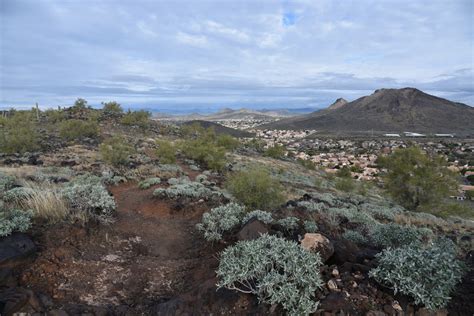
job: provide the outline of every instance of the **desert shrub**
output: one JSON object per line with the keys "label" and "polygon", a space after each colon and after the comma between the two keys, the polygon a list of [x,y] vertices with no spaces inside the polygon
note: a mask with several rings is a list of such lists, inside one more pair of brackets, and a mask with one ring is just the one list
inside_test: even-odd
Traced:
{"label": "desert shrub", "polygon": [[368,239],[358,231],[352,230],[346,230],[343,234],[342,236],[343,238],[352,242],[359,245],[364,245],[368,243]]}
{"label": "desert shrub", "polygon": [[137,126],[143,129],[147,129],[148,128],[150,123],[151,113],[147,111],[142,110],[136,111],[131,112],[133,111],[128,110],[126,114],[122,117],[121,122],[124,125],[133,126]]}
{"label": "desert shrub", "polygon": [[242,221],[242,225],[246,223],[253,218],[255,218],[260,221],[266,224],[271,224],[274,220],[271,213],[264,211],[259,210],[255,210],[246,214]]}
{"label": "desert shrub", "polygon": [[197,182],[204,183],[202,182],[207,181],[208,177],[204,174],[199,174],[201,175],[197,175],[195,179],[196,181]]}
{"label": "desert shrub", "polygon": [[59,133],[62,138],[71,141],[83,138],[94,138],[98,136],[99,129],[96,121],[90,120],[84,121],[86,120],[73,119],[69,119],[71,120],[62,121],[59,126]]}
{"label": "desert shrub", "polygon": [[138,187],[141,189],[146,189],[150,188],[150,187],[161,183],[161,179],[156,177],[152,177],[154,178],[149,178],[142,181],[138,184]]}
{"label": "desert shrub", "polygon": [[56,124],[60,122],[65,120],[66,118],[65,112],[62,110],[47,109],[44,113],[48,122],[52,124]]}
{"label": "desert shrub", "polygon": [[36,123],[31,111],[19,111],[14,113],[11,117],[5,118],[0,124],[0,152],[9,153],[20,153],[31,152],[39,149],[39,135],[36,129]]}
{"label": "desert shrub", "polygon": [[297,159],[297,162],[306,168],[310,170],[316,170],[316,165],[313,161],[304,159]]}
{"label": "desert shrub", "polygon": [[381,224],[373,226],[370,236],[373,242],[377,246],[384,247],[396,247],[406,245],[418,241],[420,241],[428,236],[428,231],[412,226],[405,226],[394,223],[390,223],[388,224]]}
{"label": "desert shrub", "polygon": [[104,114],[111,116],[119,117],[120,116],[123,114],[123,110],[122,106],[118,103],[114,101],[109,101],[111,102],[103,102],[103,109]]}
{"label": "desert shrub", "polygon": [[388,157],[380,157],[378,161],[379,165],[387,170],[383,177],[385,186],[387,190],[394,199],[403,206],[414,211],[423,204],[434,204],[446,197],[457,187],[457,181],[453,173],[447,168],[445,159],[440,156],[432,157],[425,153],[418,147],[411,147],[404,149],[399,149],[395,151]]}
{"label": "desert shrub", "polygon": [[116,166],[128,164],[130,155],[133,154],[134,150],[127,142],[124,137],[120,136],[115,136],[106,140],[101,144],[99,148],[100,154],[103,160],[109,164]]}
{"label": "desert shrub", "polygon": [[273,178],[265,171],[261,169],[252,169],[245,171],[241,171],[231,175],[226,183],[226,187],[235,198],[250,209],[258,209],[267,210],[278,206],[284,202],[283,190],[281,184]]}
{"label": "desert shrub", "polygon": [[290,216],[279,220],[278,219],[277,224],[281,226],[288,232],[294,231],[294,230],[298,229],[299,225],[299,219],[295,217]]}
{"label": "desert shrub", "polygon": [[225,205],[211,209],[210,211],[203,214],[201,223],[197,224],[196,227],[203,234],[205,239],[209,241],[217,241],[222,239],[225,232],[229,231],[238,226],[239,226],[245,213],[245,207],[235,203],[230,203]]}
{"label": "desert shrub", "polygon": [[88,109],[89,107],[86,100],[82,98],[77,98],[73,106],[71,108],[72,111],[75,112],[82,111]]}
{"label": "desert shrub", "polygon": [[393,221],[395,219],[395,215],[401,212],[398,209],[369,203],[364,203],[362,204],[357,206],[359,210],[365,212],[369,213],[375,217],[376,219]]}
{"label": "desert shrub", "polygon": [[15,184],[15,177],[0,172],[0,197],[7,191],[13,188]]}
{"label": "desert shrub", "polygon": [[158,146],[156,150],[156,154],[161,164],[172,164],[176,162],[176,149],[172,143],[168,141],[164,140],[157,140],[156,142]]}
{"label": "desert shrub", "polygon": [[353,191],[356,187],[354,180],[350,178],[344,177],[340,177],[342,178],[338,178],[335,182],[335,188],[338,190],[346,192],[350,192]]}
{"label": "desert shrub", "polygon": [[414,298],[416,304],[422,304],[431,309],[438,309],[446,306],[450,298],[449,295],[454,289],[456,284],[461,280],[463,272],[463,266],[461,262],[456,259],[456,249],[455,245],[451,240],[443,239],[429,245],[423,245],[419,243],[410,244],[396,249],[390,248],[386,249],[381,253],[377,255],[378,261],[378,266],[370,271],[369,275],[379,282],[394,289],[395,293],[401,292]]}
{"label": "desert shrub", "polygon": [[297,204],[298,206],[303,207],[308,211],[311,212],[321,212],[327,209],[327,208],[326,204],[322,203],[318,203],[313,201],[299,201]]}
{"label": "desert shrub", "polygon": [[270,157],[276,159],[280,159],[284,157],[285,155],[286,150],[284,146],[276,144],[275,145],[266,149],[263,155],[267,157]]}
{"label": "desert shrub", "polygon": [[318,231],[318,227],[316,223],[317,222],[315,222],[311,220],[305,220],[304,223],[304,228],[307,233],[314,233]]}
{"label": "desert shrub", "polygon": [[239,147],[241,145],[240,144],[239,140],[235,138],[230,135],[226,134],[222,134],[222,135],[217,136],[216,142],[217,146],[223,147],[224,148],[228,150],[233,150]]}
{"label": "desert shrub", "polygon": [[183,183],[178,183],[171,186],[167,188],[159,188],[154,191],[153,195],[157,197],[163,197],[171,199],[188,198],[194,200],[204,199],[205,200],[217,200],[222,197],[224,197],[224,193],[215,188],[207,188],[204,184],[197,182],[187,182]]}
{"label": "desert shrub", "polygon": [[6,202],[14,203],[18,203],[28,198],[34,194],[34,190],[32,188],[26,187],[15,187],[5,192],[3,196],[3,200]]}
{"label": "desert shrub", "polygon": [[303,315],[312,313],[316,311],[318,304],[315,300],[315,292],[323,285],[319,270],[322,263],[319,255],[304,250],[297,243],[273,236],[264,235],[257,239],[249,241],[241,241],[225,249],[221,255],[217,275],[219,279],[218,286],[245,293],[256,294],[261,302],[271,304],[279,304],[291,315]]}
{"label": "desert shrub", "polygon": [[348,166],[344,166],[336,171],[336,176],[343,178],[350,178],[352,177],[351,170]]}
{"label": "desert shrub", "polygon": [[66,200],[78,216],[78,213],[82,213],[88,218],[92,218],[104,222],[108,222],[114,213],[116,207],[114,199],[108,192],[98,176],[84,175],[78,177],[66,185],[62,191],[62,193]]}
{"label": "desert shrub", "polygon": [[195,139],[191,139],[184,141],[181,145],[181,151],[187,158],[192,159],[203,165],[209,169],[217,171],[221,171],[225,167],[226,161],[226,151],[224,147],[217,146],[214,141],[210,141],[209,139],[205,138],[199,138]]}
{"label": "desert shrub", "polygon": [[24,232],[29,229],[31,225],[32,211],[28,210],[19,210],[15,209],[11,210],[7,210],[3,208],[0,208],[0,237],[9,235],[13,232],[17,231]]}

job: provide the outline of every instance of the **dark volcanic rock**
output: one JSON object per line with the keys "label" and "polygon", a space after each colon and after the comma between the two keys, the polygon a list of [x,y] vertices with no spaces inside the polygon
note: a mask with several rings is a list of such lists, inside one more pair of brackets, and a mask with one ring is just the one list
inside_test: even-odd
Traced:
{"label": "dark volcanic rock", "polygon": [[19,265],[23,263],[36,252],[36,247],[32,240],[25,234],[21,233],[13,233],[12,235],[4,237],[0,239],[0,268],[14,268]]}
{"label": "dark volcanic rock", "polygon": [[244,225],[237,235],[238,240],[253,240],[259,238],[261,235],[269,232],[265,224],[255,218],[252,218]]}

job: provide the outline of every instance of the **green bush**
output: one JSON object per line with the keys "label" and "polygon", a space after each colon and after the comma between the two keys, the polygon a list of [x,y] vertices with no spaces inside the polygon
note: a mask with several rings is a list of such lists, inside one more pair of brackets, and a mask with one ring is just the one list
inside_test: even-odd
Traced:
{"label": "green bush", "polygon": [[379,166],[385,168],[387,171],[383,176],[384,183],[387,190],[394,199],[403,206],[409,209],[414,210],[423,205],[436,203],[446,197],[457,188],[457,181],[453,173],[447,168],[445,159],[440,156],[432,157],[425,153],[419,147],[411,147],[404,149],[399,149],[387,157],[379,157],[378,162]]}
{"label": "green bush", "polygon": [[283,195],[283,189],[279,181],[271,177],[269,173],[260,169],[250,169],[252,170],[241,171],[231,175],[227,181],[226,186],[230,193],[239,201],[250,209],[257,209],[268,210],[281,205],[285,199]]}
{"label": "green bush", "polygon": [[335,182],[335,188],[338,190],[346,192],[350,192],[352,191],[356,188],[356,184],[355,184],[353,179],[345,177],[340,177],[342,178],[338,178]]}
{"label": "green bush", "polygon": [[96,138],[99,132],[99,128],[97,122],[90,120],[84,121],[86,120],[73,119],[69,119],[71,120],[62,121],[59,126],[59,133],[62,138],[71,141],[76,140],[82,138]]}
{"label": "green bush", "polygon": [[235,138],[230,135],[224,134],[217,136],[216,142],[218,147],[219,146],[222,147],[228,150],[233,150],[239,147],[241,145],[240,144],[239,140]]}
{"label": "green bush", "polygon": [[217,241],[222,239],[224,233],[240,225],[240,224],[245,213],[245,208],[242,206],[235,203],[229,203],[229,204],[214,208],[210,211],[203,214],[201,223],[197,224],[196,227],[199,231],[203,233],[205,239],[209,241]]}
{"label": "green bush", "polygon": [[266,149],[264,153],[264,156],[269,157],[276,159],[280,159],[284,157],[285,155],[286,150],[284,146],[276,144],[275,145]]}
{"label": "green bush", "polygon": [[124,137],[119,136],[115,136],[108,139],[99,146],[99,151],[103,160],[109,164],[116,166],[128,164],[130,155],[134,153],[134,149],[128,144]]}
{"label": "green bush", "polygon": [[176,149],[172,143],[168,141],[164,140],[157,140],[156,142],[158,146],[156,150],[156,154],[161,164],[172,164],[176,162]]}
{"label": "green bush", "polygon": [[151,113],[147,111],[142,110],[136,111],[131,112],[133,111],[128,110],[128,112],[122,117],[121,122],[124,125],[133,126],[137,126],[143,129],[147,129],[149,127],[150,123]]}
{"label": "green bush", "polygon": [[0,172],[0,197],[7,191],[13,188],[15,184],[15,177]]}
{"label": "green bush", "polygon": [[44,112],[46,116],[47,121],[52,124],[56,124],[60,122],[65,120],[66,118],[65,112],[63,110],[59,110],[49,109]]}
{"label": "green bush", "polygon": [[369,272],[369,275],[380,283],[393,288],[395,293],[400,292],[414,298],[416,304],[423,304],[430,309],[436,309],[443,308],[449,301],[449,295],[454,289],[457,283],[461,280],[463,272],[463,266],[461,262],[456,259],[456,248],[454,243],[447,239],[443,239],[426,246],[417,243],[406,245],[397,249],[388,248],[376,256],[379,262],[377,267]]}
{"label": "green bush", "polygon": [[315,300],[315,292],[323,285],[319,270],[322,263],[319,255],[304,250],[297,243],[273,236],[264,235],[257,239],[249,241],[241,241],[225,249],[221,255],[217,275],[219,279],[218,286],[245,293],[257,295],[260,301],[269,304],[279,304],[291,315],[306,315],[316,311],[318,304]]}
{"label": "green bush", "polygon": [[16,231],[23,232],[27,231],[31,225],[31,219],[34,213],[30,210],[7,210],[0,206],[0,237],[7,236]]}
{"label": "green bush", "polygon": [[211,170],[220,171],[225,167],[226,161],[226,152],[225,148],[217,146],[213,141],[210,141],[205,138],[200,138],[196,139],[192,139],[184,141],[181,145],[182,152],[187,158],[192,159],[203,165]]}
{"label": "green bush", "polygon": [[39,149],[39,135],[36,129],[36,122],[33,113],[30,111],[17,111],[10,117],[3,119],[0,123],[0,152],[9,153],[20,153],[31,152]]}

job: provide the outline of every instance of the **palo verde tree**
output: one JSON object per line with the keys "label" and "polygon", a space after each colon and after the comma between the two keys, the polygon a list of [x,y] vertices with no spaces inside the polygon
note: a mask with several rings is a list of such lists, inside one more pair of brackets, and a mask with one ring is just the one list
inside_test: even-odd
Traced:
{"label": "palo verde tree", "polygon": [[421,206],[430,204],[432,205],[448,196],[450,192],[455,191],[457,182],[454,173],[447,168],[446,161],[442,156],[430,156],[418,147],[411,147],[403,149],[399,149],[395,151],[390,155],[386,157],[380,157],[378,161],[379,166],[387,170],[383,176],[385,187],[391,196],[399,203],[408,209],[415,210]]}

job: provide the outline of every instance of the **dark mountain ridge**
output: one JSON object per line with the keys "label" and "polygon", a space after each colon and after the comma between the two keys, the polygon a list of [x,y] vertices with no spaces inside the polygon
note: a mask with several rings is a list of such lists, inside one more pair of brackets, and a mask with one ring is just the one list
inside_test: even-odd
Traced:
{"label": "dark mountain ridge", "polygon": [[314,129],[319,131],[336,132],[364,132],[368,131],[393,132],[402,132],[406,131],[430,133],[460,133],[464,134],[474,133],[473,123],[474,119],[474,108],[465,104],[454,102],[428,94],[414,88],[403,88],[401,89],[378,89],[371,95],[362,97],[351,102],[345,103],[339,99],[328,108],[308,114],[280,120],[260,127],[266,129]]}

